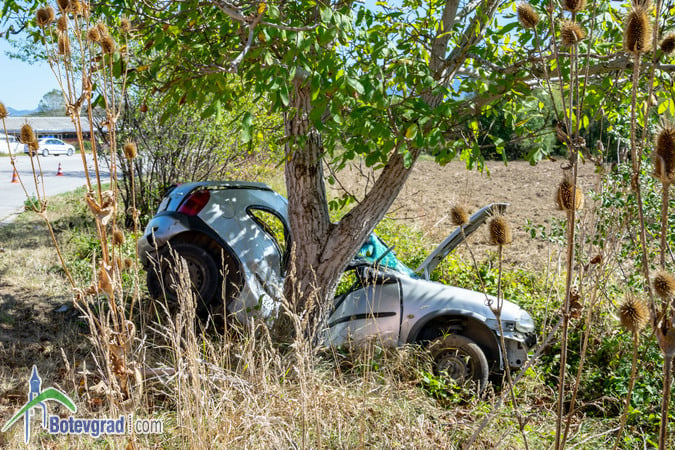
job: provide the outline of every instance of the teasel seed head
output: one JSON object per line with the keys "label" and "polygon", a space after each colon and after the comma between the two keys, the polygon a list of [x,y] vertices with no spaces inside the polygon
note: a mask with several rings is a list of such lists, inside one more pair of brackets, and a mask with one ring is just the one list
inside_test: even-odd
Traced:
{"label": "teasel seed head", "polygon": [[130,258],[125,258],[124,261],[124,265],[125,269],[128,269],[132,268],[134,263],[132,259]]}
{"label": "teasel seed head", "polygon": [[27,123],[22,126],[20,133],[20,139],[23,144],[29,144],[32,142],[37,142],[35,135],[31,126]]}
{"label": "teasel seed head", "polygon": [[33,140],[27,144],[30,151],[34,154],[39,148],[39,144],[37,140]]}
{"label": "teasel seed head", "polygon": [[671,126],[664,126],[657,136],[655,142],[654,164],[655,168],[653,175],[658,178],[665,186],[675,181],[675,127]]}
{"label": "teasel seed head", "polygon": [[8,117],[8,112],[4,104],[5,103],[0,102],[0,120],[5,118]]}
{"label": "teasel seed head", "polygon": [[61,15],[57,21],[57,29],[62,33],[63,33],[67,32],[68,26],[68,19],[65,13]]}
{"label": "teasel seed head", "polygon": [[648,52],[651,48],[651,44],[652,34],[648,14],[646,9],[641,7],[636,7],[627,15],[624,31],[624,51],[634,53]]}
{"label": "teasel seed head", "polygon": [[586,5],[586,0],[563,0],[562,5],[564,10],[574,13],[578,12],[584,9]]}
{"label": "teasel seed head", "polygon": [[520,3],[517,7],[517,11],[518,19],[521,25],[526,29],[535,28],[539,21],[539,16],[530,4],[526,3]]}
{"label": "teasel seed head", "polygon": [[100,44],[103,52],[105,54],[110,54],[114,53],[116,46],[114,39],[109,35],[104,35],[101,40]]}
{"label": "teasel seed head", "polygon": [[70,3],[70,12],[75,16],[82,15],[84,10],[83,5],[79,0],[71,0]]}
{"label": "teasel seed head", "polygon": [[583,209],[584,199],[582,190],[577,186],[575,191],[571,182],[565,179],[563,179],[558,187],[556,195],[556,203],[559,210],[568,211],[573,209],[578,210]]}
{"label": "teasel seed head", "polygon": [[70,42],[67,34],[64,33],[59,35],[58,42],[58,52],[60,55],[69,56],[70,54]]}
{"label": "teasel seed head", "polygon": [[122,231],[115,227],[114,229],[113,227],[112,237],[112,241],[113,245],[120,245],[124,243],[125,241],[124,233]]}
{"label": "teasel seed head", "polygon": [[36,21],[39,27],[43,27],[47,26],[53,21],[55,16],[53,8],[50,6],[48,6],[43,8],[39,8],[36,13]]}
{"label": "teasel seed head", "polygon": [[565,21],[562,25],[560,32],[562,45],[566,47],[570,47],[580,42],[585,37],[585,33],[581,26],[575,22],[571,21]]}
{"label": "teasel seed head", "polygon": [[670,33],[661,41],[660,46],[660,48],[664,53],[669,55],[675,51],[675,32],[671,33]]}
{"label": "teasel seed head", "polygon": [[129,33],[131,30],[131,23],[129,19],[125,17],[122,17],[120,23],[120,27],[122,32],[125,33]]}
{"label": "teasel seed head", "polygon": [[634,334],[639,333],[643,330],[647,323],[649,318],[649,311],[646,303],[636,297],[629,294],[620,306],[619,311],[621,325],[627,330]]}
{"label": "teasel seed head", "polygon": [[91,27],[93,28],[89,28],[86,35],[88,40],[92,42],[98,43],[101,39],[101,35],[99,29],[98,31],[98,27]]}
{"label": "teasel seed head", "polygon": [[664,271],[658,271],[654,277],[653,282],[653,286],[655,291],[658,296],[664,299],[668,299],[672,297],[675,292],[675,278],[671,275]]}
{"label": "teasel seed head", "polygon": [[69,0],[57,0],[58,5],[61,11],[65,11],[68,9],[69,5]]}
{"label": "teasel seed head", "polygon": [[450,215],[451,215],[451,219],[453,224],[460,227],[469,222],[469,215],[465,207],[461,205],[456,205],[452,207]]}
{"label": "teasel seed head", "polygon": [[652,4],[651,0],[633,0],[631,4],[635,7],[641,7],[648,10],[652,5]]}
{"label": "teasel seed head", "polygon": [[490,222],[489,227],[490,243],[493,245],[497,245],[501,246],[510,244],[512,241],[512,235],[511,228],[509,224],[504,218],[503,216],[498,216],[493,218]]}
{"label": "teasel seed head", "polygon": [[107,26],[102,22],[98,22],[96,25],[96,27],[102,37],[107,35],[109,34]]}
{"label": "teasel seed head", "polygon": [[123,152],[127,160],[131,161],[132,160],[136,158],[137,154],[137,147],[135,143],[131,141],[127,141],[124,145],[123,148]]}

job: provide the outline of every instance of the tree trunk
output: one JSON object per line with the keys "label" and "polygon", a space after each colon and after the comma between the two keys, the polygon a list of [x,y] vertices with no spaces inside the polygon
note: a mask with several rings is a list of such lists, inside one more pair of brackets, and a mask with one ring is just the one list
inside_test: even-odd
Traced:
{"label": "tree trunk", "polygon": [[[285,118],[285,129],[287,138],[285,172],[288,201],[289,220],[294,243],[291,252],[284,289],[284,293],[292,312],[302,317],[302,332],[314,341],[329,310],[341,273],[391,205],[407,179],[413,166],[405,168],[403,156],[395,150],[373,187],[363,200],[336,224],[330,222],[322,165],[323,148],[319,133],[313,128],[308,118],[311,109],[309,85],[303,85],[301,81],[296,81],[290,111]],[[294,333],[292,322],[281,318],[276,328],[277,335],[283,339],[289,339]],[[412,156],[414,162],[421,151],[415,149]]]}

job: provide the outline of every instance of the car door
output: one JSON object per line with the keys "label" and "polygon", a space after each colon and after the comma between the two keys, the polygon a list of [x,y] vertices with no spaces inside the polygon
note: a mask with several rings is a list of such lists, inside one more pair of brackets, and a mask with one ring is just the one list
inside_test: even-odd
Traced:
{"label": "car door", "polygon": [[340,345],[351,342],[357,345],[369,342],[374,342],[383,346],[394,346],[398,344],[401,319],[401,294],[399,281],[393,274],[370,267],[355,269],[357,279],[351,288],[345,293],[336,297],[334,302],[333,311],[329,318],[327,333],[325,340],[328,345]]}
{"label": "car door", "polygon": [[57,139],[52,139],[48,141],[50,150],[50,152],[57,154],[58,153],[65,153],[65,144],[61,141]]}

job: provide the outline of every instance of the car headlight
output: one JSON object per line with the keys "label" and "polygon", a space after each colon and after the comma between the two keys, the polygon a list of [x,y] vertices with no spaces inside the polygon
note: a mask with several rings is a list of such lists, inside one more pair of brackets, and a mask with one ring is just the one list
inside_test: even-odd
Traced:
{"label": "car headlight", "polygon": [[534,331],[535,327],[534,322],[532,318],[528,312],[524,310],[521,310],[520,314],[516,321],[515,326],[517,330],[521,332],[528,333]]}

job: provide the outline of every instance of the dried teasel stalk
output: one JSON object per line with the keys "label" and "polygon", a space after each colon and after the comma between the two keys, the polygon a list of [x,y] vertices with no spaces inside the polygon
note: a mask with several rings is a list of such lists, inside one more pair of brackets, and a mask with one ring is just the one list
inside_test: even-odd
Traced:
{"label": "dried teasel stalk", "polygon": [[114,229],[113,227],[112,237],[112,241],[113,245],[120,245],[124,243],[125,241],[124,233],[122,231],[115,227]]}
{"label": "dried teasel stalk", "polygon": [[20,139],[23,144],[29,144],[32,142],[37,142],[34,132],[31,126],[27,123],[22,126],[20,133]]}
{"label": "dried teasel stalk", "polygon": [[88,40],[96,43],[100,42],[101,38],[101,34],[98,28],[99,27],[93,27],[89,28],[86,35]]}
{"label": "dried teasel stalk", "polygon": [[647,304],[638,298],[632,295],[628,295],[619,308],[619,315],[621,324],[624,328],[632,333],[640,333],[647,324],[649,317],[649,310]]}
{"label": "dried teasel stalk", "polygon": [[675,33],[670,33],[661,41],[660,46],[660,48],[664,53],[669,55],[675,51]]}
{"label": "dried teasel stalk", "polygon": [[111,54],[115,52],[116,46],[114,39],[109,35],[104,35],[101,39],[100,43],[101,47],[102,50],[104,54]]}
{"label": "dried teasel stalk", "polygon": [[578,23],[571,21],[565,21],[562,25],[560,30],[561,42],[564,47],[571,47],[575,45],[581,41],[585,36],[585,32]]}
{"label": "dried teasel stalk", "polygon": [[456,205],[452,207],[450,214],[452,222],[455,226],[462,226],[469,222],[469,215],[465,207],[461,205]]}
{"label": "dried teasel stalk", "polygon": [[655,139],[654,170],[653,176],[659,179],[664,185],[668,185],[675,181],[675,127],[669,126],[664,126]]}
{"label": "dried teasel stalk", "polygon": [[131,30],[131,23],[129,19],[125,17],[122,17],[120,21],[120,28],[123,33],[129,33]]}
{"label": "dried teasel stalk", "polygon": [[136,158],[137,154],[137,147],[135,143],[130,141],[128,141],[124,144],[123,148],[123,152],[127,160],[132,160]]}
{"label": "dried teasel stalk", "polygon": [[624,30],[624,49],[626,52],[635,53],[647,52],[651,49],[652,37],[651,24],[649,20],[647,9],[640,7],[634,7],[628,15],[626,19]]}
{"label": "dried teasel stalk", "polygon": [[565,179],[559,184],[556,194],[556,198],[555,198],[558,209],[563,211],[578,210],[583,209],[584,203],[584,198],[582,190],[577,186],[575,190],[571,182]]}
{"label": "dried teasel stalk", "polygon": [[501,246],[510,244],[512,241],[512,233],[511,228],[509,224],[503,216],[497,216],[492,219],[489,224],[489,233],[490,243],[493,245],[497,245]]}
{"label": "dried teasel stalk", "polygon": [[66,33],[68,29],[68,19],[66,15],[67,14],[62,14],[57,21],[57,30],[61,32],[62,33]]}
{"label": "dried teasel stalk", "polygon": [[655,291],[657,295],[663,299],[667,300],[673,297],[675,293],[675,278],[667,272],[663,271],[658,271],[655,275],[653,279],[653,286]]}
{"label": "dried teasel stalk", "polygon": [[517,7],[517,11],[518,19],[521,25],[526,29],[530,29],[535,28],[539,21],[539,16],[530,4],[526,3],[520,3]]}
{"label": "dried teasel stalk", "polygon": [[575,13],[580,11],[584,9],[586,5],[586,0],[563,0],[562,3],[563,9],[570,12]]}
{"label": "dried teasel stalk", "polygon": [[39,27],[43,27],[47,26],[54,20],[55,16],[54,9],[50,6],[48,6],[43,8],[39,8],[36,13],[36,21]]}
{"label": "dried teasel stalk", "polygon": [[69,56],[71,52],[70,41],[68,35],[65,33],[63,33],[59,35],[58,42],[58,53],[67,57]]}
{"label": "dried teasel stalk", "polygon": [[98,22],[96,25],[96,27],[102,37],[108,35],[109,35],[108,29],[106,25],[102,22]]}

